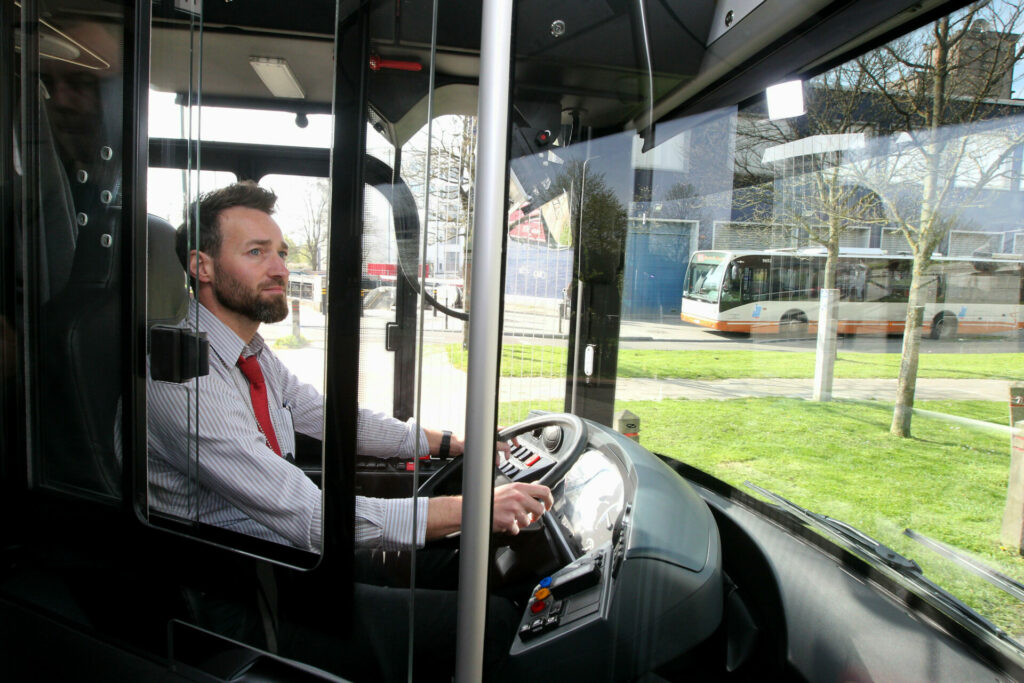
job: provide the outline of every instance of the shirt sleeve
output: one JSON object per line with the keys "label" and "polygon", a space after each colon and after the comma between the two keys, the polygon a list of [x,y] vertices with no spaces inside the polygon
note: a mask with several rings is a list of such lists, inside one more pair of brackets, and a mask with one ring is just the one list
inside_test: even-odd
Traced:
{"label": "shirt sleeve", "polygon": [[[355,546],[360,547],[370,547],[385,550],[401,550],[413,547],[422,547],[425,543],[429,498],[386,499],[357,497],[355,512]],[[413,531],[413,520],[414,502],[416,513],[415,535]]]}
{"label": "shirt sleeve", "polygon": [[[267,446],[248,407],[232,386],[215,374],[199,379],[197,401],[191,391],[180,385],[165,385],[150,391],[149,410],[151,457],[158,457],[186,478],[197,478],[199,485],[221,497],[248,517],[298,547],[315,551],[322,545],[320,536],[322,495],[320,490],[301,470],[279,456]],[[201,519],[205,523],[218,524],[218,519]],[[195,453],[187,446],[195,438]]]}
{"label": "shirt sleeve", "polygon": [[425,434],[422,429],[417,429],[414,419],[404,422],[385,414],[367,409],[360,409],[357,421],[357,454],[384,458],[395,457],[409,459],[429,453],[429,448]]}

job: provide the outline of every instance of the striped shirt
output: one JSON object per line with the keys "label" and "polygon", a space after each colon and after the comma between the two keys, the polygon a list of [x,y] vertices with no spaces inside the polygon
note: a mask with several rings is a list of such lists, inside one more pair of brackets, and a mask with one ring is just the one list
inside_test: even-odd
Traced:
{"label": "striped shirt", "polygon": [[[275,453],[267,444],[253,412],[248,381],[237,366],[239,356],[257,355],[267,386],[271,420],[283,454],[295,453],[295,431],[322,440],[324,421],[324,398],[315,388],[298,380],[256,334],[248,344],[198,302],[193,302],[182,326],[206,332],[210,344],[209,375],[181,384],[148,380],[148,462],[149,500],[153,509],[168,514],[311,550],[320,550],[323,530],[321,490],[298,467]],[[425,543],[428,499],[387,499],[356,497],[356,545],[395,550]],[[411,421],[407,424],[384,414],[360,409],[357,422],[357,453],[374,456],[411,458],[428,452],[426,437]],[[417,527],[413,536],[412,521],[414,500],[417,506]]]}

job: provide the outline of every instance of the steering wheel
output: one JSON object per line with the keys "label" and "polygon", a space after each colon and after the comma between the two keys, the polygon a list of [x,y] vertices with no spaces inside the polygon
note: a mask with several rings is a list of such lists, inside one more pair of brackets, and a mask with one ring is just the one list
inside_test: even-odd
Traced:
{"label": "steering wheel", "polygon": [[[514,448],[508,460],[502,464],[495,478],[495,486],[516,481],[536,482],[552,488],[558,484],[584,451],[587,443],[587,428],[579,417],[566,413],[558,413],[533,417],[500,431],[496,440],[508,441],[527,433],[534,432],[538,438]],[[418,496],[431,497],[451,483],[453,479],[461,474],[463,457],[457,457],[446,464],[419,487]]]}

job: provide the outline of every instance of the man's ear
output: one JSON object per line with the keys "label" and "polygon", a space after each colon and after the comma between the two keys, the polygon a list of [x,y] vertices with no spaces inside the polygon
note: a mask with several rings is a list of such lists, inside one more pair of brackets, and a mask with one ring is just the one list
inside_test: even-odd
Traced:
{"label": "man's ear", "polygon": [[199,282],[209,282],[212,280],[213,270],[212,260],[209,255],[197,250],[190,251],[190,271],[192,276]]}

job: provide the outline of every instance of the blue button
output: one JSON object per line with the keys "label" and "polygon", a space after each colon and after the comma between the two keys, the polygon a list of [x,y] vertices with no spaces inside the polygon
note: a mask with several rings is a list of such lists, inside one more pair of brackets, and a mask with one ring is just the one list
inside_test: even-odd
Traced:
{"label": "blue button", "polygon": [[542,588],[547,588],[551,586],[552,580],[550,576],[546,576],[540,580],[539,585]]}

